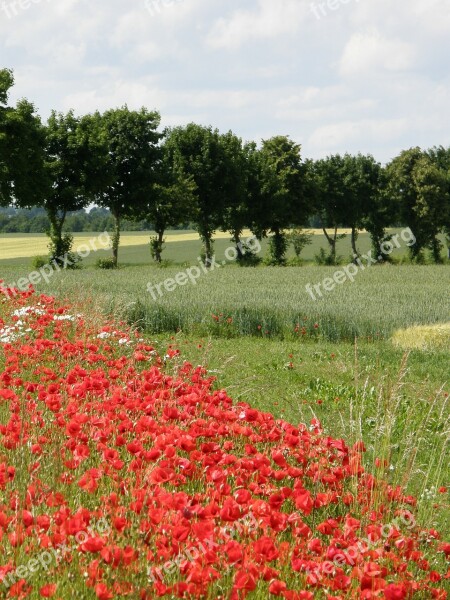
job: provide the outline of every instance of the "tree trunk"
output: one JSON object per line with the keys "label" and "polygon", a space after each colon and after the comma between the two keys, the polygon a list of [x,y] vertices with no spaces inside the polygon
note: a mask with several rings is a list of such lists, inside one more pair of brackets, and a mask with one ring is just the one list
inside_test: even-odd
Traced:
{"label": "tree trunk", "polygon": [[439,240],[435,237],[434,237],[432,242],[431,245],[431,249],[434,263],[436,264],[440,264],[444,261],[442,259],[441,252],[442,246]]}
{"label": "tree trunk", "polygon": [[381,262],[387,262],[390,258],[382,252],[381,247],[386,238],[386,232],[383,226],[373,222],[370,223],[366,224],[366,229],[369,233],[371,237],[372,251],[373,255]]}
{"label": "tree trunk", "polygon": [[112,251],[113,257],[112,255],[113,263],[114,267],[117,268],[118,264],[118,253],[120,241],[120,231],[121,223],[120,214],[114,212],[112,213],[114,220],[114,232],[112,238]]}
{"label": "tree trunk", "polygon": [[352,226],[351,237],[351,245],[353,253],[353,258],[354,256],[353,263],[357,264],[356,263],[356,262],[359,257],[359,253],[356,246],[356,242],[358,237],[358,232],[356,228]]}
{"label": "tree trunk", "polygon": [[159,229],[156,230],[157,236],[157,242],[154,249],[155,253],[155,261],[159,263],[163,262],[162,261],[162,253],[164,237],[164,228],[163,230]]}
{"label": "tree trunk", "polygon": [[285,256],[287,249],[287,243],[285,234],[282,229],[277,228],[273,228],[273,235],[270,240],[270,251],[272,260],[272,264],[283,266],[286,264],[286,260]]}
{"label": "tree trunk", "polygon": [[323,231],[326,238],[330,246],[330,257],[332,264],[336,264],[336,246],[337,232],[337,228],[336,226],[334,230],[334,234],[333,238],[329,235],[325,228],[326,227],[322,227]]}
{"label": "tree trunk", "polygon": [[63,211],[61,216],[59,217],[56,211],[48,211],[48,216],[50,223],[50,227],[49,236],[51,241],[49,246],[50,252],[50,260],[55,261],[59,264],[64,264],[64,255],[69,249],[64,248],[64,243],[62,235],[62,231],[66,215],[66,211]]}
{"label": "tree trunk", "polygon": [[242,250],[242,244],[240,238],[240,230],[236,230],[232,231],[232,239],[235,244],[235,246],[237,254],[237,260],[239,261],[243,258],[244,254]]}
{"label": "tree trunk", "polygon": [[213,246],[211,237],[208,232],[204,237],[205,260],[205,266],[209,268],[211,266],[212,262],[212,248]]}

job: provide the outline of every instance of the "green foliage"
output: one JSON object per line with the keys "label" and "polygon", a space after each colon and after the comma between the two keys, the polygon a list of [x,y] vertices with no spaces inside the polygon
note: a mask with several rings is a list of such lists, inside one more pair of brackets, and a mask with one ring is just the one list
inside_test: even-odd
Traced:
{"label": "green foliage", "polygon": [[[125,107],[77,118],[71,110],[66,115],[53,111],[44,128],[31,102],[22,99],[13,107],[8,105],[8,94],[15,81],[11,71],[3,68],[0,72],[0,207],[14,204],[15,210],[39,206],[45,209],[46,215],[0,213],[0,232],[50,231],[53,258],[67,247],[68,238],[63,239],[65,232],[113,230],[113,259],[117,265],[121,229],[133,230],[153,227],[159,239],[152,244],[154,260],[160,263],[165,230],[193,223],[204,244],[205,262],[211,262],[213,237],[216,230],[230,231],[237,249],[244,229],[249,228],[260,238],[273,234],[270,244],[272,264],[286,264],[282,231],[291,227],[302,228],[312,223],[323,228],[329,247],[329,264],[337,264],[336,248],[341,227],[351,228],[350,238],[354,259],[359,255],[358,232],[365,228],[371,235],[374,255],[383,254],[381,246],[387,239],[386,228],[402,224],[411,227],[418,242],[410,248],[412,261],[420,262],[428,250],[433,261],[439,264],[443,259],[442,233],[447,236],[447,251],[450,256],[450,149],[440,146],[424,151],[417,147],[404,151],[384,169],[371,155],[332,155],[316,161],[301,158],[301,147],[288,137],[280,135],[262,141],[260,149],[255,142],[245,143],[231,131],[221,134],[218,130],[193,123],[159,133],[160,115],[144,108],[134,112]],[[300,238],[293,246],[298,260],[304,245]],[[93,214],[88,220],[81,209],[95,203]],[[238,256],[242,264],[254,263],[251,257]],[[103,208],[109,209],[107,214],[94,213]]]}
{"label": "green foliage", "polygon": [[6,105],[10,88],[14,85],[14,77],[12,71],[9,69],[0,69],[0,105]]}
{"label": "green foliage", "polygon": [[[239,138],[230,131],[219,138],[224,152],[226,171],[227,199],[222,215],[221,229],[232,233],[234,242],[235,242],[239,251],[239,246],[240,237],[244,228],[248,226],[251,220],[250,213],[251,177],[251,167],[250,158],[255,150],[254,144],[243,144],[241,139]],[[239,252],[239,259],[243,258]]]}
{"label": "green foliage", "polygon": [[288,242],[293,246],[296,257],[299,258],[304,248],[312,243],[313,234],[308,233],[304,231],[300,228],[294,228],[287,236]]}
{"label": "green foliage", "polygon": [[96,267],[99,269],[108,270],[115,269],[118,267],[117,266],[114,261],[113,258],[101,258],[96,261]]}
{"label": "green foliage", "polygon": [[[23,209],[12,207],[8,208],[0,208],[0,233],[44,233],[50,229],[50,222],[46,212],[43,208],[35,207],[31,209]],[[75,233],[84,232],[100,232],[111,230],[114,226],[114,221],[110,212],[106,209],[97,207],[92,207],[89,212],[83,209],[76,211],[69,211],[66,215],[62,231]],[[124,219],[122,222],[123,229],[128,232],[135,231],[148,231],[154,228],[152,223],[145,221]],[[177,228],[178,223],[172,227]]]}
{"label": "green foliage", "polygon": [[306,173],[301,161],[301,147],[286,136],[277,136],[263,142],[260,151],[253,150],[252,159],[252,188],[251,205],[249,211],[252,225],[251,229],[259,236],[265,236],[270,231],[278,235],[280,231],[287,228],[293,223],[300,225],[304,224],[313,209],[305,194],[306,184]]}
{"label": "green foliage", "polygon": [[238,252],[237,260],[237,264],[242,267],[255,267],[261,264],[263,261],[262,257],[258,255],[257,249],[254,245],[250,245],[244,241],[239,244],[238,248],[241,252]]}
{"label": "green foliage", "polygon": [[320,248],[319,252],[314,255],[314,261],[316,265],[321,266],[336,266],[342,264],[343,260],[343,257],[332,253],[327,253],[324,248]]}
{"label": "green foliage", "polygon": [[277,231],[270,237],[269,244],[269,255],[268,264],[274,266],[286,266],[286,254],[288,247],[288,242],[286,234],[282,231]]}
{"label": "green foliage", "polygon": [[113,262],[117,267],[121,226],[121,222],[124,217],[135,215],[146,202],[146,198],[150,194],[155,183],[155,169],[161,154],[159,143],[161,135],[157,130],[160,123],[160,116],[158,112],[151,112],[144,108],[139,111],[131,111],[126,106],[119,109],[109,110],[102,114],[97,112],[82,119],[81,126],[89,143],[91,160],[91,171],[96,181],[92,191],[94,200],[98,205],[109,209],[114,220],[113,243]]}
{"label": "green foliage", "polygon": [[66,269],[74,269],[80,267],[81,257],[71,251],[73,240],[73,235],[69,233],[66,233],[62,235],[58,232],[56,234],[54,230],[50,230],[49,233],[50,240],[49,247],[50,257],[48,262],[52,262]]}
{"label": "green foliage", "polygon": [[44,134],[40,118],[36,115],[34,106],[26,100],[20,100],[14,108],[7,105],[9,91],[14,82],[13,73],[9,70],[4,69],[0,71],[0,206],[6,206],[14,202],[19,205],[30,205],[40,204],[48,190],[48,182],[44,168]]}
{"label": "green foliage", "polygon": [[162,240],[157,236],[152,236],[150,239],[150,249],[151,255],[154,260],[158,262],[161,262],[161,255],[163,251],[164,245],[164,240]]}
{"label": "green foliage", "polygon": [[[76,268],[79,258],[71,252],[73,238],[70,233],[63,233],[66,217],[69,211],[76,211],[87,205],[90,199],[89,192],[94,182],[88,175],[91,158],[87,141],[80,128],[80,121],[70,110],[66,115],[53,111],[45,129],[45,168],[44,172],[48,182],[48,188],[45,195],[40,204],[45,209],[49,224],[47,232],[49,239],[50,260],[62,265],[66,256],[65,268]],[[34,204],[29,201],[23,201],[19,204],[28,208]]]}
{"label": "green foliage", "polygon": [[186,174],[181,166],[178,154],[170,151],[170,147],[165,142],[161,149],[161,158],[156,170],[155,181],[150,195],[133,209],[136,215],[152,222],[157,235],[150,240],[152,258],[159,264],[162,260],[162,254],[164,246],[163,241],[164,234],[166,230],[179,224],[180,220],[190,220],[196,217],[196,198],[195,193],[196,185],[192,176]]}
{"label": "green foliage", "polygon": [[229,192],[235,182],[230,175],[230,152],[217,130],[207,127],[203,127],[192,123],[184,127],[178,127],[167,131],[166,148],[171,162],[177,165],[181,173],[189,177],[195,186],[195,200],[192,219],[203,243],[203,251],[205,259],[205,264],[209,264],[212,257],[212,237],[214,233],[222,225],[224,212],[229,196]]}
{"label": "green foliage", "polygon": [[34,270],[38,270],[45,266],[45,265],[49,264],[49,260],[48,257],[38,256],[37,256],[33,258],[31,263],[32,267]]}
{"label": "green foliage", "polygon": [[440,263],[440,244],[437,239],[439,232],[445,230],[449,223],[450,205],[450,192],[447,173],[439,167],[433,159],[417,147],[403,152],[390,163],[386,169],[387,181],[386,192],[396,205],[400,220],[412,229],[416,239],[416,243],[410,247],[411,258],[417,262],[423,261],[423,251],[427,248],[431,250],[434,260]]}

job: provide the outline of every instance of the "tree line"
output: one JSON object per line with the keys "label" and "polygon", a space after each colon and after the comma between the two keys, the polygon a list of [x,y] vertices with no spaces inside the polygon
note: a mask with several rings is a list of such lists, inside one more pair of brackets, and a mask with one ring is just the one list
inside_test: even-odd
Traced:
{"label": "tree line", "polygon": [[[0,233],[44,233],[50,229],[50,223],[46,211],[40,207],[34,207],[30,209],[17,208],[13,205],[8,207],[0,207]],[[75,233],[84,232],[101,232],[111,230],[114,224],[112,216],[108,209],[93,206],[76,211],[68,211],[62,231]],[[140,231],[145,232],[153,230],[153,224],[144,220],[133,220],[125,219],[122,224],[124,231]],[[188,229],[192,226],[188,221],[173,228],[183,230]]]}
{"label": "tree line", "polygon": [[366,229],[370,234],[376,255],[382,255],[382,244],[389,240],[388,227],[400,225],[411,227],[417,242],[410,250],[412,260],[421,261],[424,251],[429,250],[435,262],[442,262],[441,233],[450,241],[450,148],[439,146],[425,151],[418,147],[405,150],[384,167],[370,155],[333,155],[317,161],[302,158],[300,146],[287,136],[279,135],[260,142],[245,142],[231,131],[225,133],[193,123],[160,131],[160,113],[145,108],[134,110],[124,107],[77,117],[72,110],[65,114],[53,111],[46,123],[42,122],[32,103],[23,99],[14,106],[8,105],[8,93],[15,82],[11,70],[0,70],[0,205],[26,209],[37,207],[44,209],[48,224],[51,261],[71,253],[72,235],[66,231],[67,220],[75,213],[90,205],[109,210],[113,232],[112,265],[117,266],[121,232],[124,222],[150,222],[156,234],[151,241],[152,255],[161,262],[165,230],[192,222],[202,241],[205,264],[210,264],[213,255],[214,233],[219,230],[230,232],[240,258],[244,259],[241,241],[242,232],[248,227],[258,238],[269,236],[272,264],[284,264],[287,247],[287,232],[294,227],[300,230],[314,219],[321,224],[328,244],[327,263],[336,263],[336,245],[341,227],[350,227],[352,249],[355,259],[359,256],[357,241],[359,230]]}

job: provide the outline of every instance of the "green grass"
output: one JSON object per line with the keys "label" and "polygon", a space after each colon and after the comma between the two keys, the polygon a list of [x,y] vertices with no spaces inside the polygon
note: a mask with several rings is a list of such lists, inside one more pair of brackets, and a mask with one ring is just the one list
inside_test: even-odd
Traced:
{"label": "green grass", "polygon": [[391,484],[405,486],[408,492],[418,497],[423,520],[445,529],[448,525],[446,510],[432,511],[426,490],[430,490],[437,503],[446,499],[435,492],[441,486],[448,485],[450,476],[448,444],[449,428],[449,391],[448,352],[427,353],[414,351],[407,355],[387,342],[351,344],[323,342],[303,342],[247,338],[233,339],[200,338],[178,334],[168,340],[167,335],[150,336],[153,342],[162,354],[167,347],[168,341],[181,351],[181,359],[204,365],[216,379],[216,387],[227,389],[233,400],[244,402],[294,423],[308,423],[315,416],[321,420],[327,433],[352,443],[362,439],[366,444],[365,466],[375,473],[374,462],[377,457],[388,460],[388,467],[381,471]]}
{"label": "green grass", "polygon": [[[353,284],[349,281],[336,286],[335,290],[314,301],[304,288],[307,283],[316,284],[333,275],[335,267],[245,268],[228,265],[201,276],[195,285],[189,283],[170,292],[162,288],[163,295],[154,300],[147,290],[147,283],[162,284],[166,279],[175,277],[183,268],[132,267],[115,271],[87,269],[55,273],[48,283],[43,282],[36,286],[38,290],[68,298],[83,297],[113,314],[119,314],[146,332],[175,332],[181,329],[186,333],[224,337],[261,336],[291,339],[302,336],[301,327],[306,327],[306,337],[319,337],[332,341],[352,341],[355,337],[367,339],[388,339],[395,329],[422,324],[430,324],[448,321],[450,310],[449,294],[450,270],[447,266],[374,266],[358,273]],[[5,281],[10,282],[27,273],[27,268],[3,267],[0,272]],[[214,320],[212,315],[221,315],[219,324]],[[300,325],[300,333],[295,333],[296,325]]]}

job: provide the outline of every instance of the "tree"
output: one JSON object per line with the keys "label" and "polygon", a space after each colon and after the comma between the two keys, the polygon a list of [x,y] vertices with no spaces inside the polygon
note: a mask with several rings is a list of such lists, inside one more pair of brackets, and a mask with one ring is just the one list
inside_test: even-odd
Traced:
{"label": "tree", "polygon": [[227,155],[220,137],[218,130],[214,130],[210,127],[205,127],[191,123],[184,127],[177,127],[168,132],[166,144],[172,160],[178,164],[183,173],[191,177],[196,187],[196,205],[194,223],[203,243],[205,266],[211,266],[213,257],[213,235],[223,222],[223,213],[227,203],[229,178],[227,176]]}
{"label": "tree", "polygon": [[13,202],[22,206],[31,206],[41,204],[48,189],[48,182],[44,168],[44,150],[45,140],[44,131],[40,119],[36,114],[34,106],[26,100],[20,100],[15,107],[7,106],[8,94],[14,82],[13,73],[4,68],[0,73],[0,205],[7,206]]}
{"label": "tree", "polygon": [[74,116],[73,110],[65,114],[53,111],[47,122],[46,131],[46,153],[45,170],[50,182],[49,190],[42,204],[46,211],[50,224],[48,234],[50,238],[50,261],[66,266],[73,266],[77,263],[71,252],[73,238],[71,234],[63,232],[67,214],[71,211],[76,211],[86,206],[92,198],[96,181],[92,174],[90,167],[91,159],[91,148],[89,138],[80,126],[80,119]]}
{"label": "tree", "polygon": [[118,251],[120,242],[121,220],[127,216],[133,216],[147,200],[157,179],[156,175],[161,153],[159,142],[162,136],[157,130],[160,123],[160,114],[143,108],[139,111],[132,111],[126,107],[86,116],[83,120],[83,127],[90,131],[92,143],[95,148],[91,154],[93,162],[92,169],[99,179],[99,185],[94,195],[95,201],[98,205],[110,209],[114,222],[114,232],[112,238],[113,266],[118,267]]}
{"label": "tree", "polygon": [[444,148],[446,147],[442,146],[436,146],[426,151],[425,153],[432,161],[437,167],[447,174],[450,174],[450,147]]}
{"label": "tree", "polygon": [[[315,162],[314,168],[316,178],[318,210],[320,216],[322,228],[330,249],[327,262],[334,265],[337,261],[336,246],[337,240],[345,237],[345,233],[338,236],[338,228],[342,226],[348,215],[348,199],[345,194],[344,173],[344,159],[339,155],[333,155]],[[333,228],[333,235],[330,235],[326,229]]]}
{"label": "tree", "polygon": [[[437,146],[439,147],[434,147],[427,151],[427,155],[432,161],[436,167],[438,167],[445,176],[447,181],[447,188],[450,195],[450,147]],[[448,258],[450,259],[450,206],[445,210],[444,210],[441,216],[442,230],[446,237],[447,253]]]}
{"label": "tree", "polygon": [[9,91],[14,84],[14,77],[12,71],[9,69],[0,69],[0,103],[3,107],[7,105]]}
{"label": "tree", "polygon": [[152,255],[156,262],[161,263],[164,240],[164,233],[168,228],[177,226],[181,223],[196,218],[196,205],[195,193],[196,187],[192,176],[187,176],[183,171],[177,160],[177,156],[167,150],[167,146],[163,143],[161,158],[156,174],[156,179],[150,195],[145,197],[142,205],[137,207],[137,215],[141,218],[145,219],[152,223],[157,236],[151,238],[151,249]]}
{"label": "tree", "polygon": [[249,224],[249,155],[254,151],[254,144],[247,144],[243,145],[242,140],[230,131],[219,138],[224,151],[225,159],[225,174],[223,183],[227,196],[222,216],[221,230],[230,232],[236,249],[237,260],[242,260],[244,256],[243,249],[241,242],[241,236],[243,231]]}
{"label": "tree", "polygon": [[[351,244],[354,260],[358,258],[359,254],[356,244],[358,236],[358,230],[366,227],[371,233],[374,246],[386,240],[384,229],[387,223],[381,219],[379,198],[380,194],[381,166],[371,155],[365,156],[359,153],[356,157],[345,153],[342,164],[343,174],[342,182],[345,201],[341,217],[346,225],[351,226]],[[378,246],[377,257],[380,251]],[[380,226],[383,233],[379,231]],[[381,240],[377,239],[381,236]]]}
{"label": "tree", "polygon": [[422,228],[428,239],[427,247],[431,250],[432,258],[435,263],[441,263],[442,259],[441,252],[442,248],[442,244],[438,237],[439,233],[444,230],[445,226],[449,224],[450,196],[446,174],[430,162],[428,158],[424,157],[417,164],[413,174],[415,186],[417,190],[417,214],[422,220]]}
{"label": "tree", "polygon": [[8,99],[8,94],[10,89],[14,83],[13,73],[7,69],[2,69],[0,72],[0,206],[7,206],[11,203],[12,197],[12,184],[10,174],[10,169],[8,149],[7,126],[8,119],[11,109],[6,106]]}
{"label": "tree", "polygon": [[287,242],[284,230],[294,223],[300,225],[306,222],[310,210],[305,195],[305,173],[301,161],[301,147],[286,136],[276,136],[267,140],[263,140],[260,150],[253,153],[252,160],[253,164],[252,171],[253,175],[250,212],[252,224],[252,229],[258,237],[266,236],[269,232],[273,233],[270,243],[271,260],[272,264],[283,265],[286,261]]}
{"label": "tree", "polygon": [[424,151],[417,147],[402,152],[399,156],[393,159],[386,169],[387,177],[386,194],[396,205],[400,221],[408,226],[413,231],[416,241],[414,245],[410,247],[410,253],[413,260],[421,260],[424,248],[430,249],[435,262],[441,262],[441,245],[438,236],[448,218],[450,199],[446,174],[434,164],[432,159]]}

